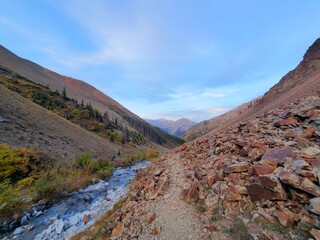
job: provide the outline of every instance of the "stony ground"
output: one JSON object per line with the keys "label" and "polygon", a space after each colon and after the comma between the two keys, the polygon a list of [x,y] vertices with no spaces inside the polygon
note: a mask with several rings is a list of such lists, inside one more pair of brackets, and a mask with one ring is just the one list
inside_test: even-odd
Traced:
{"label": "stony ground", "polygon": [[[241,122],[220,133],[213,133],[185,144],[161,157],[158,162],[141,172],[139,178],[131,186],[126,202],[105,223],[100,235],[94,237],[117,239],[268,239],[320,239],[319,221],[320,209],[320,97],[309,97],[294,104],[286,105],[245,122]],[[90,235],[82,239],[91,239]]]}

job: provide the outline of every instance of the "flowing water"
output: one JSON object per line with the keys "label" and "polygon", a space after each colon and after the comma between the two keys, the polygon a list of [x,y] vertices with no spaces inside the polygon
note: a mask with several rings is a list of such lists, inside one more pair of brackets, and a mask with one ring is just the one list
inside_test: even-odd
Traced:
{"label": "flowing water", "polygon": [[44,211],[36,211],[31,215],[35,216],[26,218],[23,225],[15,230],[8,239],[12,238],[25,240],[28,239],[66,239],[92,225],[105,211],[109,209],[120,199],[125,195],[127,187],[130,182],[136,175],[136,171],[149,165],[148,161],[142,161],[132,166],[124,168],[119,168],[115,169],[111,178],[107,181],[99,181],[98,183],[91,185],[72,194],[67,198],[56,204]]}

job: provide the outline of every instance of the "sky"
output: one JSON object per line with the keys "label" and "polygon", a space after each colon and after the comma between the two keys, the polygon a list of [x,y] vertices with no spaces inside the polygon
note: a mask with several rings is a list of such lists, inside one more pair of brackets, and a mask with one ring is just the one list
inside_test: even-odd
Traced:
{"label": "sky", "polygon": [[197,121],[210,119],[256,97],[262,95],[300,62],[306,50],[320,35],[320,0],[314,0],[223,0],[80,0],[1,0],[0,27],[0,44],[22,57],[37,63],[58,73],[85,81],[114,99],[131,111],[143,118],[156,119],[161,117],[174,120],[184,117]]}

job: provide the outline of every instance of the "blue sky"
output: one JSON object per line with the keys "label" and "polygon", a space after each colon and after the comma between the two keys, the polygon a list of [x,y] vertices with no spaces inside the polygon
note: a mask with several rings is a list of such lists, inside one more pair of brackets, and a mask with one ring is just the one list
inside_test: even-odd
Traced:
{"label": "blue sky", "polygon": [[269,88],[279,81],[281,77],[300,62],[305,51],[320,35],[320,0],[264,0],[229,0],[223,1],[157,0],[40,0],[27,1],[21,0],[1,0],[0,33],[1,44],[18,55],[64,75],[83,80],[97,88],[143,118],[155,119],[161,117],[172,119],[185,117],[198,121],[209,119],[265,93]]}

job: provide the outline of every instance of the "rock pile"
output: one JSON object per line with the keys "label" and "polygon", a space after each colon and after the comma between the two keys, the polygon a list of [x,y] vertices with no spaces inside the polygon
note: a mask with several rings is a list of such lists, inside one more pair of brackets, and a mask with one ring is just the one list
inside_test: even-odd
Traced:
{"label": "rock pile", "polygon": [[[131,187],[128,194],[128,198],[119,210],[114,213],[108,220],[104,231],[107,237],[126,239],[140,238],[148,233],[152,236],[156,236],[161,233],[163,226],[153,224],[157,219],[160,212],[151,209],[152,203],[162,204],[170,195],[170,190],[176,182],[176,178],[180,178],[183,184],[179,185],[180,191],[180,199],[194,206],[198,213],[194,217],[202,222],[200,235],[202,239],[301,239],[301,237],[320,239],[319,221],[320,209],[320,97],[309,97],[293,104],[286,105],[246,122],[241,122],[230,128],[226,132],[212,133],[180,147],[161,157],[157,163],[141,172],[140,177]],[[181,169],[173,178],[171,168],[175,162]],[[174,208],[181,203],[176,203],[167,206]]]}
{"label": "rock pile", "polygon": [[190,186],[182,191],[182,198],[189,202],[201,202],[206,209],[202,219],[208,226],[212,225],[217,214],[223,218],[231,220],[238,216],[242,216],[242,220],[248,225],[248,233],[252,239],[269,239],[275,238],[275,234],[261,227],[279,224],[284,228],[293,229],[286,235],[296,240],[295,235],[308,234],[303,232],[308,230],[315,239],[319,239],[320,191],[320,97],[309,97],[294,104],[284,106],[278,109],[270,111],[261,116],[246,122],[239,123],[223,133],[212,133],[202,138],[182,146],[175,152],[180,154],[185,166],[185,176]]}

